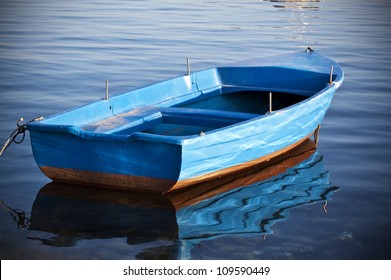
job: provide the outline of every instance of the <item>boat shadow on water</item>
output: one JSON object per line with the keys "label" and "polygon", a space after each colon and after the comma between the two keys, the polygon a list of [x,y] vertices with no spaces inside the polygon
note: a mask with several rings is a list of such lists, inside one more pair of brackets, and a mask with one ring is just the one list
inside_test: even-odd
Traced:
{"label": "boat shadow on water", "polygon": [[[191,258],[193,249],[201,242],[226,236],[265,236],[273,233],[272,227],[275,223],[288,219],[290,209],[318,202],[326,203],[338,188],[330,184],[329,172],[325,169],[323,159],[310,139],[296,148],[270,161],[237,173],[165,195],[158,194],[118,191],[55,183],[49,183],[40,190],[33,205],[30,218],[21,223],[28,221],[27,230],[45,232],[55,235],[48,238],[36,237],[28,237],[50,246],[68,247],[77,246],[80,240],[121,238],[125,237],[129,245],[148,244],[135,257],[140,259],[163,258],[175,259],[180,258]],[[153,241],[168,241],[169,245],[157,248]],[[12,217],[16,220],[23,214]]]}

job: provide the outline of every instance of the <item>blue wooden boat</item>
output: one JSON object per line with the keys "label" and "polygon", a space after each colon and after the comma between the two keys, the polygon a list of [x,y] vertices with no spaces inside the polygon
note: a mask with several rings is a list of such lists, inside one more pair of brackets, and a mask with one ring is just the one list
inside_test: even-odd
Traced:
{"label": "blue wooden boat", "polygon": [[101,100],[69,111],[27,124],[27,128],[30,132],[32,148],[35,159],[42,172],[55,181],[68,182],[123,189],[165,192],[177,189],[222,176],[272,158],[293,148],[309,138],[320,123],[329,107],[335,91],[343,82],[343,71],[337,63],[308,48],[306,51],[267,58],[250,60],[191,73],[126,93]]}

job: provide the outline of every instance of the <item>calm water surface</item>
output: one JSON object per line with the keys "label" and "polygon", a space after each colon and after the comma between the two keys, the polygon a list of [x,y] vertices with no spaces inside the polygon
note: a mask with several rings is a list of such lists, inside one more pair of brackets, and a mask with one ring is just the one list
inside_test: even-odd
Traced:
{"label": "calm water surface", "polygon": [[[218,0],[214,1],[92,1],[6,0],[0,2],[0,140],[5,141],[21,115],[27,120],[41,115],[46,116],[103,98],[106,78],[110,81],[110,94],[114,95],[161,80],[184,74],[186,70],[186,57],[190,57],[193,71],[224,63],[302,50],[309,46],[336,60],[345,70],[345,82],[337,93],[323,122],[317,151],[292,163],[289,168],[259,181],[252,181],[248,187],[228,190],[216,197],[205,197],[192,206],[175,204],[175,198],[102,191],[54,185],[39,171],[33,159],[28,137],[21,145],[14,145],[0,157],[0,259],[148,259],[152,258],[225,259],[391,259],[391,193],[390,166],[391,112],[390,108],[391,42],[391,2],[386,0],[370,1],[357,0],[307,1]],[[251,187],[253,196],[247,192]]]}

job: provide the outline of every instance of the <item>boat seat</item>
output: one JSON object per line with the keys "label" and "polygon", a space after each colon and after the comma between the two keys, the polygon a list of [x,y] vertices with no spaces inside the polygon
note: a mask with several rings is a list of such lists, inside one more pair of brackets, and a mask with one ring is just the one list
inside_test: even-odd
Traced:
{"label": "boat seat", "polygon": [[164,118],[168,119],[169,118],[173,118],[180,119],[178,118],[187,119],[193,119],[191,120],[202,119],[211,121],[214,119],[218,119],[222,121],[225,121],[229,123],[234,123],[251,119],[261,115],[256,114],[230,111],[217,110],[207,109],[191,108],[169,107],[161,108],[161,112]]}
{"label": "boat seat", "polygon": [[153,106],[147,106],[114,116],[110,118],[106,119],[90,124],[83,126],[82,129],[88,131],[96,133],[111,133],[131,126],[135,126],[144,122],[149,118],[153,117],[153,116],[157,117],[161,115],[159,107]]}
{"label": "boat seat", "polygon": [[217,128],[222,127],[257,117],[261,115],[256,114],[218,110],[171,107],[159,107],[151,106],[138,109],[122,114],[113,117],[82,128],[96,133],[117,134],[130,134],[134,132],[141,131],[158,122],[168,124],[184,125]]}

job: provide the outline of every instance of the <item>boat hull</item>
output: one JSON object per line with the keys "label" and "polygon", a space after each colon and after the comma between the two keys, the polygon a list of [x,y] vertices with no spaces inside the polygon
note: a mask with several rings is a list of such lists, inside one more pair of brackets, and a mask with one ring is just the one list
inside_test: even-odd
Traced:
{"label": "boat hull", "polygon": [[[297,146],[309,137],[321,122],[329,108],[336,89],[342,84],[343,72],[335,62],[311,51],[263,60],[248,61],[238,65],[213,68],[153,85],[105,100],[100,101],[28,125],[35,159],[42,172],[54,181],[93,185],[99,187],[159,192],[164,193],[216,178],[278,156]],[[330,66],[334,69],[334,73],[328,74]]]}
{"label": "boat hull", "polygon": [[295,148],[310,137],[307,137],[278,151],[250,161],[226,168],[224,168],[199,176],[183,180],[175,180],[168,178],[156,178],[149,176],[141,176],[120,174],[105,172],[91,171],[68,168],[63,168],[48,166],[39,166],[40,170],[49,178],[57,182],[61,182],[73,184],[81,184],[103,188],[114,189],[119,189],[135,191],[147,191],[163,193],[184,188],[207,181],[216,179],[238,171],[247,169],[264,162],[266,162]]}

